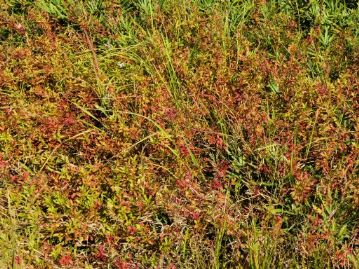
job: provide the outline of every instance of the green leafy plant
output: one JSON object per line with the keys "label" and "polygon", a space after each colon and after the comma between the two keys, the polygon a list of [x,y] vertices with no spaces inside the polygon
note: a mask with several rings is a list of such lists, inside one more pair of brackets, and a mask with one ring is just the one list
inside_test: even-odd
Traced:
{"label": "green leafy plant", "polygon": [[10,0],[0,5],[0,268],[359,268],[358,231],[359,227],[358,134],[359,10],[356,1],[324,0],[320,1],[186,0],[135,0],[46,1]]}

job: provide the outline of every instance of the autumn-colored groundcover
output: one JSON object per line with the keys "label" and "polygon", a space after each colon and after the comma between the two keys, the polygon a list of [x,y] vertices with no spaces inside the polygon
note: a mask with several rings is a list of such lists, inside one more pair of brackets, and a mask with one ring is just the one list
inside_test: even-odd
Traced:
{"label": "autumn-colored groundcover", "polygon": [[232,0],[1,0],[0,8],[0,268],[259,268],[359,268],[359,175],[358,171],[359,87],[359,9],[356,1]]}

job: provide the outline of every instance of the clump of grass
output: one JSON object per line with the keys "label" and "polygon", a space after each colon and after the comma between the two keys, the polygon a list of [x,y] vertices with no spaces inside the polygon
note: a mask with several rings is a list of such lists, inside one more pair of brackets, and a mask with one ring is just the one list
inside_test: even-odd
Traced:
{"label": "clump of grass", "polygon": [[358,94],[359,82],[359,9],[355,1],[202,1],[138,0],[44,1],[8,0],[0,8],[0,268],[355,268],[359,268]]}

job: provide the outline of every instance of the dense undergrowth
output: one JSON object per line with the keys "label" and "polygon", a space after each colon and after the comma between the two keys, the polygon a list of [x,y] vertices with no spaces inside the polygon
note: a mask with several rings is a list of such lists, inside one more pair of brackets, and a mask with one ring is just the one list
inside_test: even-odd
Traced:
{"label": "dense undergrowth", "polygon": [[0,0],[0,268],[310,268],[359,268],[359,177],[358,173],[359,49],[359,9],[356,1],[230,0],[91,0],[87,1],[41,0]]}

